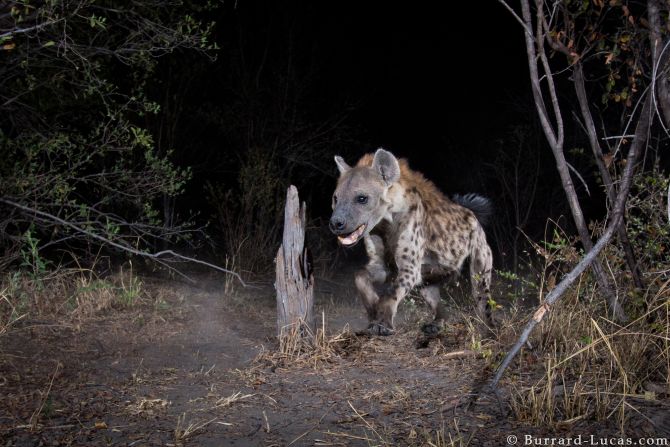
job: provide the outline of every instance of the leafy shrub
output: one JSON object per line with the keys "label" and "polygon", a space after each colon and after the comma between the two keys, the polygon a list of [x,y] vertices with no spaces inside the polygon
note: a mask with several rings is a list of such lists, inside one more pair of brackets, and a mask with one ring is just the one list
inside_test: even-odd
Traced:
{"label": "leafy shrub", "polygon": [[95,252],[100,245],[110,246],[104,239],[115,242],[116,247],[150,248],[157,240],[184,234],[184,228],[164,228],[156,208],[159,199],[180,194],[191,172],[173,165],[168,151],[157,152],[152,136],[144,126],[147,116],[160,113],[160,107],[146,95],[158,58],[175,51],[193,51],[205,54],[217,48],[209,39],[214,24],[199,21],[196,16],[206,6],[149,0],[111,6],[91,0],[78,1],[66,0],[58,2],[4,2],[0,8],[0,28],[3,62],[0,68],[0,153],[0,244],[5,250],[3,266],[20,258],[35,271],[45,267],[38,264],[44,253],[58,249],[79,254]]}

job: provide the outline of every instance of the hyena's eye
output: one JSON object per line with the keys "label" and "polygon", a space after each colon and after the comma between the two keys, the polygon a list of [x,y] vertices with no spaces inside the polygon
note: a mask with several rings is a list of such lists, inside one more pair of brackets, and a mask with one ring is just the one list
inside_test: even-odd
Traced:
{"label": "hyena's eye", "polygon": [[334,194],[333,199],[334,204],[337,204],[337,196],[335,195]]}
{"label": "hyena's eye", "polygon": [[368,196],[362,195],[358,195],[356,198],[357,203],[362,204],[366,204],[368,201]]}

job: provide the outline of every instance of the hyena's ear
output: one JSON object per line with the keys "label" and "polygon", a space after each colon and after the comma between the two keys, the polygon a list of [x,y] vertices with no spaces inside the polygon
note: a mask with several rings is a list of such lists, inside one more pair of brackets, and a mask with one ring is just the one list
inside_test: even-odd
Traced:
{"label": "hyena's ear", "polygon": [[400,169],[398,161],[392,153],[380,148],[375,153],[373,161],[372,168],[381,175],[382,179],[388,187],[389,186],[398,181],[400,177]]}
{"label": "hyena's ear", "polygon": [[351,168],[344,160],[341,156],[336,155],[334,158],[340,174],[343,174],[351,169]]}

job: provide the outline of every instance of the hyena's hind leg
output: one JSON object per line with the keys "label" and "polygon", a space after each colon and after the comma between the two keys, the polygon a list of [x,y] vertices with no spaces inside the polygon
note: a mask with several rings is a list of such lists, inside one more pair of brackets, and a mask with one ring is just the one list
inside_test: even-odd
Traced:
{"label": "hyena's hind leg", "polygon": [[446,316],[446,312],[444,306],[441,301],[440,291],[440,287],[437,283],[433,285],[430,285],[420,288],[420,293],[425,301],[429,304],[433,312],[434,319],[430,322],[423,324],[421,330],[427,335],[436,335],[442,330]]}
{"label": "hyena's hind leg", "polygon": [[492,317],[491,294],[492,252],[486,241],[483,230],[479,227],[479,231],[475,231],[470,259],[470,275],[473,297],[477,304],[477,312],[483,323],[491,328],[495,325]]}
{"label": "hyena's hind leg", "polygon": [[368,316],[369,323],[377,320],[377,305],[379,301],[379,296],[374,285],[380,285],[384,284],[387,278],[388,274],[384,261],[384,247],[382,239],[375,235],[365,236],[364,241],[369,260],[365,268],[358,271],[355,276],[355,283]]}

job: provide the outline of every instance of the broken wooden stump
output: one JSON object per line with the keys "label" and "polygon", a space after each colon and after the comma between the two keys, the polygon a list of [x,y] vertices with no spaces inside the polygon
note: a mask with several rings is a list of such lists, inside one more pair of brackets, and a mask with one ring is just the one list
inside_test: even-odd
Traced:
{"label": "broken wooden stump", "polygon": [[313,325],[313,312],[314,280],[311,265],[311,260],[305,245],[305,226],[306,207],[304,202],[300,206],[298,192],[295,186],[291,185],[288,189],[285,208],[283,238],[276,257],[276,279],[275,286],[277,294],[277,324],[279,337],[297,330],[300,334],[312,333]]}

